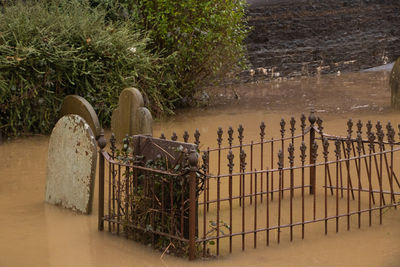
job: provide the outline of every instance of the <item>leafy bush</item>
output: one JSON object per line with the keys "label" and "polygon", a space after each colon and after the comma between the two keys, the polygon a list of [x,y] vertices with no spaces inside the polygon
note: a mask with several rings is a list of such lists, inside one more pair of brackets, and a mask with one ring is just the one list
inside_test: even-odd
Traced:
{"label": "leafy bush", "polygon": [[117,104],[118,96],[122,89],[128,86],[135,86],[148,96],[153,111],[159,112],[168,111],[173,107],[173,102],[180,97],[173,82],[169,77],[165,62],[171,58],[161,58],[158,54],[147,49],[150,44],[148,37],[139,32],[134,20],[106,22],[106,12],[101,8],[91,8],[86,1],[69,0],[60,0],[48,1],[35,1],[19,2],[6,6],[0,13],[0,130],[7,135],[18,135],[22,132],[49,132],[56,121],[63,97],[69,94],[77,94],[87,99],[94,107],[103,123],[108,125],[112,110]]}
{"label": "leafy bush", "polygon": [[187,0],[183,1],[169,0],[91,0],[92,5],[102,5],[113,11],[108,14],[111,19],[129,19],[137,21],[142,30],[149,31],[151,39],[155,42],[150,46],[153,50],[162,51],[166,56],[175,55],[174,60],[170,62],[170,68],[182,96],[192,95],[195,90],[206,83],[210,83],[213,79],[225,76],[227,73],[234,72],[243,62],[244,48],[242,44],[247,33],[248,29],[245,23],[245,14],[246,0]]}

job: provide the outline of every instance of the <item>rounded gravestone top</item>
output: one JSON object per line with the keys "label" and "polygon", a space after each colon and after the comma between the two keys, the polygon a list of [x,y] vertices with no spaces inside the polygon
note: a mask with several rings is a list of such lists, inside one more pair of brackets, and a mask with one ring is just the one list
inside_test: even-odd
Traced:
{"label": "rounded gravestone top", "polygon": [[90,103],[84,98],[80,96],[76,95],[69,95],[64,98],[60,114],[62,116],[70,114],[75,114],[80,116],[88,123],[92,130],[96,138],[98,138],[100,134],[101,127],[96,113],[94,109]]}
{"label": "rounded gravestone top", "polygon": [[85,213],[90,213],[92,204],[97,158],[97,151],[95,138],[91,129],[83,118],[74,114],[70,114],[62,117],[56,124],[52,132],[49,143],[46,189],[46,193],[45,198],[48,203],[58,205]]}

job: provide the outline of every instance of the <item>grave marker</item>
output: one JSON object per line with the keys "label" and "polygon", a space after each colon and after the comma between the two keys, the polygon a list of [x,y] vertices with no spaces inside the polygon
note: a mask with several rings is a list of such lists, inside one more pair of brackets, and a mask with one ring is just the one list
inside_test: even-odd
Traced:
{"label": "grave marker", "polygon": [[91,212],[92,206],[97,157],[97,147],[94,135],[90,127],[82,117],[74,114],[70,114],[62,117],[55,126],[52,132],[49,143],[46,189],[45,199],[48,203],[58,205],[88,214]]}
{"label": "grave marker", "polygon": [[134,88],[125,88],[121,93],[119,99],[118,108],[115,109],[112,115],[111,126],[112,131],[115,135],[117,140],[121,142],[125,135],[134,135],[141,134],[152,135],[152,117],[150,112],[144,105],[143,97],[138,89]]}

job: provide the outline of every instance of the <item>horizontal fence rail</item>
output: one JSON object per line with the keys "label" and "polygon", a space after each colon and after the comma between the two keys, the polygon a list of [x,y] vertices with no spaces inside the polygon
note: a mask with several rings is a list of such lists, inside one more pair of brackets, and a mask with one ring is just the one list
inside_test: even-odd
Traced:
{"label": "horizontal fence rail", "polygon": [[[296,133],[296,119],[290,118],[288,129],[285,120],[280,120],[280,138],[266,138],[266,125],[262,122],[259,128],[259,139],[244,144],[244,128],[240,125],[236,131],[230,126],[225,133],[220,127],[216,135],[217,147],[204,149],[198,152],[200,159],[197,167],[197,157],[185,175],[158,170],[117,162],[113,153],[101,152],[108,163],[109,179],[108,213],[99,217],[99,224],[104,221],[109,222],[109,230],[118,234],[118,224],[131,209],[135,215],[134,207],[124,211],[124,203],[136,204],[128,200],[135,196],[135,182],[140,180],[135,172],[141,171],[143,183],[149,185],[150,193],[160,197],[151,205],[150,230],[137,227],[132,223],[138,230],[187,243],[189,250],[189,258],[225,255],[250,246],[255,248],[260,244],[270,246],[274,240],[278,245],[282,240],[304,239],[307,231],[315,232],[319,230],[326,234],[383,222],[384,214],[389,208],[398,209],[400,190],[399,175],[400,147],[393,126],[389,123],[384,127],[379,121],[374,126],[369,120],[365,125],[359,120],[354,133],[352,120],[347,121],[347,136],[335,136],[324,133],[322,120],[311,113],[308,127],[304,114],[300,119],[300,130]],[[187,194],[184,198],[175,197],[182,190],[176,187],[169,190],[170,196],[162,196],[170,183],[180,184]],[[200,132],[195,130],[193,142],[198,148],[200,144]],[[169,226],[163,223],[164,212],[172,214]],[[184,143],[188,143],[191,135],[187,131],[182,135]],[[172,133],[171,142],[178,142],[178,134]],[[120,175],[124,176],[125,182],[119,183]],[[122,174],[119,168],[131,170]],[[163,133],[159,140],[167,140]],[[127,181],[129,190],[125,189]]]}

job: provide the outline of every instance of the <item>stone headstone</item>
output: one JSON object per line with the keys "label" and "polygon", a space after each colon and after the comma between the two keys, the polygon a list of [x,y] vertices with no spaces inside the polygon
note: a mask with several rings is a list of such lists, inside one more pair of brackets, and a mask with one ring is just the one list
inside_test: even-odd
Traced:
{"label": "stone headstone", "polygon": [[400,107],[400,58],[398,58],[394,65],[392,70],[391,72],[389,84],[390,84],[391,92],[391,106],[399,111]]}
{"label": "stone headstone", "polygon": [[74,114],[64,116],[58,121],[53,129],[49,142],[48,157],[47,175],[45,199],[49,203],[62,206],[68,208],[87,214],[91,213],[97,158],[97,147],[94,134],[89,126],[83,118]]}
{"label": "stone headstone", "polygon": [[100,133],[101,127],[97,115],[95,111],[89,102],[84,98],[77,95],[69,95],[64,98],[62,106],[60,113],[61,117],[70,114],[75,114],[80,116],[88,123],[92,130],[97,140]]}
{"label": "stone headstone", "polygon": [[152,118],[151,114],[148,109],[144,107],[144,103],[142,95],[138,89],[134,88],[125,88],[121,93],[119,97],[119,101],[118,106],[113,112],[111,122],[111,128],[114,133],[117,140],[121,142],[125,135],[134,135],[141,134],[152,135]]}

